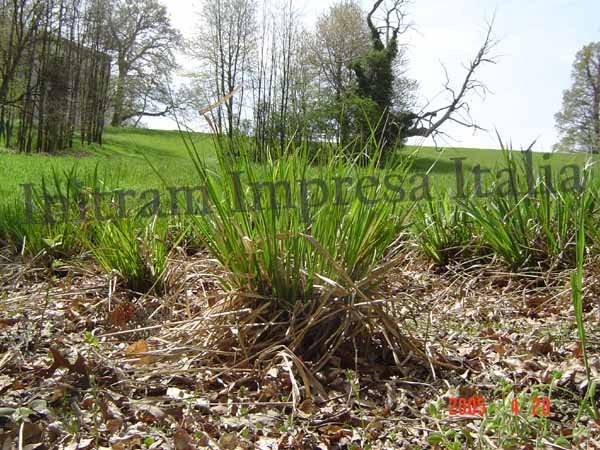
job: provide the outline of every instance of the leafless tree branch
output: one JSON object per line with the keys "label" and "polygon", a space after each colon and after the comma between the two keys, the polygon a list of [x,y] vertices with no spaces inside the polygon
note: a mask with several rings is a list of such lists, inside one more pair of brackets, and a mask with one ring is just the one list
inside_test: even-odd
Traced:
{"label": "leafless tree branch", "polygon": [[475,130],[484,130],[472,120],[470,115],[468,97],[474,93],[484,96],[488,91],[487,86],[475,77],[477,72],[484,64],[495,64],[496,60],[491,54],[497,43],[492,36],[494,20],[492,20],[487,27],[485,38],[474,59],[465,67],[467,71],[459,90],[453,89],[446,67],[442,65],[445,77],[443,88],[449,95],[451,100],[448,104],[432,111],[421,112],[415,115],[412,126],[406,132],[407,137],[434,137],[441,133],[440,129],[446,122],[450,121]]}

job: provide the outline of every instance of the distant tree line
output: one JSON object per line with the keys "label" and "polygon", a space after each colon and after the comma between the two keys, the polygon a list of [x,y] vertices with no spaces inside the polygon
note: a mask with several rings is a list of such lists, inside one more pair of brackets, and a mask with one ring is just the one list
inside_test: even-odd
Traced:
{"label": "distant tree line", "polygon": [[8,148],[12,146],[23,152],[52,152],[72,146],[76,127],[80,130],[81,142],[101,142],[104,114],[106,110],[110,73],[110,58],[102,41],[102,26],[108,13],[99,3],[62,2],[18,0],[0,0],[0,54],[2,62],[0,69],[2,77],[0,88],[0,135]]}
{"label": "distant tree line", "polygon": [[[420,110],[415,100],[419,83],[406,77],[407,63],[404,37],[410,26],[407,11],[408,0],[375,0],[366,12],[353,0],[340,0],[318,18],[313,30],[306,30],[292,0],[202,0],[197,32],[189,44],[189,52],[201,62],[201,69],[195,78],[195,94],[200,104],[216,104],[220,98],[228,100],[206,113],[211,124],[220,135],[231,137],[235,131],[241,131],[254,138],[260,148],[277,145],[282,146],[291,139],[313,142],[332,141],[350,147],[372,135],[390,148],[410,137],[417,136],[435,138],[443,134],[442,127],[446,122],[454,122],[468,127],[479,128],[469,116],[469,97],[474,91],[486,91],[486,86],[474,77],[482,64],[494,62],[490,55],[495,43],[491,37],[491,24],[480,48],[466,69],[466,74],[456,87],[448,78],[443,86],[449,102],[434,110]],[[235,96],[228,95],[236,89]]]}
{"label": "distant tree line", "polygon": [[131,121],[138,122],[142,116],[167,114],[170,109],[166,86],[175,64],[172,49],[182,38],[170,25],[165,7],[153,0],[0,0],[0,141],[7,147],[15,148],[22,152],[55,152],[72,147],[76,139],[85,144],[101,143],[108,112],[112,112],[111,124],[118,127]]}
{"label": "distant tree line", "polygon": [[447,76],[442,88],[448,101],[435,109],[419,108],[416,101],[418,83],[406,76],[408,62],[405,56],[406,34],[410,27],[407,10],[408,0],[373,0],[369,10],[363,10],[355,0],[339,0],[318,18],[312,30],[306,29],[293,0],[201,0],[196,36],[187,41],[187,52],[202,64],[190,87],[174,94],[170,88],[176,64],[173,51],[184,44],[181,34],[172,27],[164,5],[157,0],[0,0],[0,138],[6,146],[25,152],[52,152],[71,147],[77,138],[83,143],[101,143],[104,126],[139,125],[143,118],[168,115],[192,105],[206,115],[216,133],[231,139],[240,132],[254,139],[262,152],[271,146],[285,147],[290,140],[312,142],[335,142],[350,149],[373,136],[389,149],[415,136],[436,138],[444,134],[442,127],[450,121],[470,128],[479,128],[469,115],[469,96],[476,91],[485,92],[486,86],[475,78],[481,65],[494,62],[490,55],[494,45],[490,27],[476,55],[465,67],[466,73],[457,84]]}

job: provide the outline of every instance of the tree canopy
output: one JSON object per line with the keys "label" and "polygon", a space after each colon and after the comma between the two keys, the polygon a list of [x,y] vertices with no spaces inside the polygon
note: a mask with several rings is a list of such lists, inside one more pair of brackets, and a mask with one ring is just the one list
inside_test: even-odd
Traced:
{"label": "tree canopy", "polygon": [[183,41],[180,32],[172,27],[165,7],[156,0],[114,0],[113,10],[108,23],[110,46],[115,55],[117,72],[116,81],[116,88],[114,93],[112,126],[120,126],[133,118],[139,120],[145,116],[161,116],[166,114],[174,107],[171,103],[168,88],[171,73],[176,66],[173,49]]}
{"label": "tree canopy", "polygon": [[572,86],[563,93],[562,110],[555,115],[556,125],[561,137],[560,141],[556,146],[557,150],[576,151],[595,153],[600,153],[600,41],[585,46],[576,54],[572,72]]}

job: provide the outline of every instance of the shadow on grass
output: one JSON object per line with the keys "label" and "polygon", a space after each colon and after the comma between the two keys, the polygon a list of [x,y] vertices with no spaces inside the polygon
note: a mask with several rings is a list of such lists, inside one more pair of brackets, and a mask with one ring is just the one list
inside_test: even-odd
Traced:
{"label": "shadow on grass", "polygon": [[[445,156],[438,159],[426,157],[417,157],[414,162],[412,167],[412,171],[418,173],[426,173],[431,169],[431,174],[446,175],[450,175],[455,173],[455,163]],[[465,171],[470,170],[471,166],[467,161],[463,161],[463,170]]]}

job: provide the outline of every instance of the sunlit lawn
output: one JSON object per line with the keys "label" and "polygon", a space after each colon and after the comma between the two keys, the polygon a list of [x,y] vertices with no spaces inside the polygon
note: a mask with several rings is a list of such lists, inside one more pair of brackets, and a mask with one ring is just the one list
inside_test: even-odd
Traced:
{"label": "sunlit lawn", "polygon": [[[144,189],[161,188],[165,182],[172,186],[194,186],[200,184],[185,145],[177,131],[133,129],[108,129],[105,134],[104,145],[84,147],[59,156],[17,154],[0,149],[0,202],[17,200],[22,192],[21,184],[29,183],[38,184],[43,177],[50,177],[53,170],[68,171],[76,166],[80,174],[91,172],[97,167],[100,176],[110,178],[110,185],[139,191]],[[479,164],[483,170],[504,167],[502,153],[497,150],[458,148],[437,148],[425,147],[418,149],[410,146],[401,151],[407,155],[415,151],[417,156],[412,170],[416,173],[429,173],[431,190],[455,188],[455,158],[467,158],[462,162],[466,183],[474,183],[472,169]],[[536,168],[549,163],[556,172],[564,165],[575,163],[582,165],[585,161],[585,154],[554,154],[545,162],[542,153],[534,153],[534,164]],[[215,160],[215,148],[212,138],[208,135],[198,134],[193,137],[196,147],[203,157]],[[483,180],[493,180],[495,172],[484,176]],[[160,173],[159,177],[151,165]]]}

